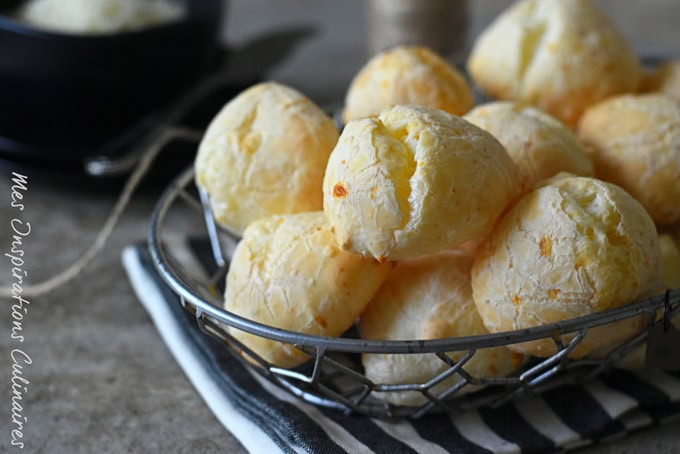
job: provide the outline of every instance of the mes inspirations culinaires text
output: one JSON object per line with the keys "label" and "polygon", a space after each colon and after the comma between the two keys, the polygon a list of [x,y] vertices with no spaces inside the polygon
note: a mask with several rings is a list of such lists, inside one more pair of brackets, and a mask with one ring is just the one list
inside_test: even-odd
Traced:
{"label": "mes inspirations culinaires text", "polygon": [[25,376],[26,367],[32,364],[32,359],[21,347],[24,341],[24,326],[28,313],[30,302],[22,297],[24,281],[29,274],[25,268],[24,251],[25,242],[31,232],[31,224],[23,219],[25,209],[24,197],[28,189],[28,177],[13,171],[12,175],[11,198],[10,203],[16,214],[10,221],[10,234],[11,242],[9,252],[5,252],[4,256],[10,261],[11,277],[11,328],[10,333],[11,341],[15,347],[10,352],[12,366],[11,371],[11,424],[10,429],[11,445],[19,449],[24,449],[24,431],[28,418],[24,414],[24,397],[28,392],[29,381]]}

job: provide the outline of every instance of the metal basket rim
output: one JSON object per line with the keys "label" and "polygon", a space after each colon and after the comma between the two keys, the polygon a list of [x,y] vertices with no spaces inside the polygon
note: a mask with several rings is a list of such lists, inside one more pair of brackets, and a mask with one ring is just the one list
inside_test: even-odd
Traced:
{"label": "metal basket rim", "polygon": [[672,313],[680,312],[680,289],[669,290],[665,293],[638,301],[625,306],[593,314],[544,325],[519,330],[472,336],[424,340],[368,340],[314,335],[273,327],[242,317],[219,306],[221,302],[216,299],[211,300],[202,297],[193,289],[190,280],[174,267],[169,259],[161,238],[163,222],[167,213],[181,192],[193,181],[194,173],[193,166],[189,166],[174,179],[164,191],[155,206],[151,217],[147,240],[153,263],[163,281],[187,303],[193,307],[197,318],[205,315],[233,328],[273,340],[298,345],[313,347],[319,350],[328,350],[351,353],[378,353],[403,354],[448,352],[501,346],[541,339],[552,338],[562,335],[582,331],[594,327],[643,314],[652,315],[658,309],[670,305],[677,305]]}

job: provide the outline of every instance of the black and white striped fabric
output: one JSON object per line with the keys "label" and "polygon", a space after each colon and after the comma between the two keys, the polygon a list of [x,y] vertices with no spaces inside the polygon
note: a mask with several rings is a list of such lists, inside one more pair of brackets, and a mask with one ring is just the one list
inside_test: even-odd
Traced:
{"label": "black and white striped fabric", "polygon": [[680,415],[680,374],[651,371],[643,373],[616,371],[585,386],[570,386],[546,393],[539,398],[524,398],[495,409],[485,409],[452,416],[441,414],[428,416],[416,421],[386,422],[362,416],[350,416],[304,403],[248,371],[215,341],[200,332],[191,316],[179,306],[176,295],[169,290],[156,273],[146,248],[140,245],[127,248],[123,254],[123,262],[135,291],[173,355],[217,418],[250,452],[285,453],[481,453],[538,453],[561,452],[621,437],[634,430],[662,423]]}

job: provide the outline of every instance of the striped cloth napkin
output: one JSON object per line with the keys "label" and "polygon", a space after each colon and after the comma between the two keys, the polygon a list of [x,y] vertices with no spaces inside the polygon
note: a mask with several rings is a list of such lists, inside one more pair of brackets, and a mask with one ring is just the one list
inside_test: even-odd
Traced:
{"label": "striped cloth napkin", "polygon": [[[561,452],[622,437],[634,430],[666,422],[680,415],[680,374],[656,371],[634,372],[617,370],[584,386],[566,386],[537,397],[522,398],[495,409],[482,409],[454,415],[435,414],[413,421],[388,422],[359,415],[346,415],[334,410],[314,406],[301,401],[249,371],[222,346],[199,330],[192,316],[182,309],[176,296],[158,276],[144,245],[129,246],[123,253],[123,262],[135,292],[153,320],[160,334],[181,367],[217,418],[250,452],[283,453],[537,453]],[[182,241],[172,247],[173,251],[198,265],[203,254],[194,243]]]}

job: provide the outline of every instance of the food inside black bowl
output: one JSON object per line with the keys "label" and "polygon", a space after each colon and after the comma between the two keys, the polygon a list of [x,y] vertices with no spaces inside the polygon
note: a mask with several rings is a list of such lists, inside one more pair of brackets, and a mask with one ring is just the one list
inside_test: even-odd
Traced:
{"label": "food inside black bowl", "polygon": [[[57,162],[78,161],[97,152],[113,139],[129,130],[177,96],[203,76],[219,54],[217,36],[223,15],[223,0],[188,0],[177,2],[166,0],[180,13],[146,23],[122,24],[118,29],[104,30],[100,27],[84,31],[58,30],[48,25],[31,24],[19,19],[21,9],[28,2],[0,1],[0,154],[24,161]],[[117,1],[108,1],[114,7]]]}
{"label": "food inside black bowl", "polygon": [[45,30],[70,34],[111,34],[147,28],[158,25],[181,21],[185,18],[187,10],[186,2],[177,0],[24,0],[11,10],[9,15],[28,25]]}

